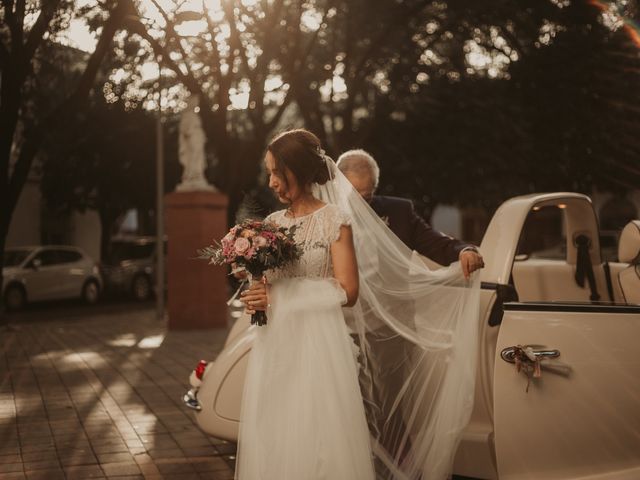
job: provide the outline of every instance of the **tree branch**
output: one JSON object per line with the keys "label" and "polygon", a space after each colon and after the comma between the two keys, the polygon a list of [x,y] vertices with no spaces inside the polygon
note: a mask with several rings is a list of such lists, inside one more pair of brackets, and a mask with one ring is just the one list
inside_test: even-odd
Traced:
{"label": "tree branch", "polygon": [[322,25],[326,23],[327,17],[332,7],[328,6],[323,15],[320,28],[316,30],[308,43],[302,55],[298,59],[298,64],[297,66],[300,71],[305,64],[305,61],[310,55],[318,39],[320,32],[322,28]]}
{"label": "tree branch", "polygon": [[293,99],[294,97],[293,92],[294,88],[289,88],[286,94],[283,102],[278,108],[275,115],[265,124],[265,131],[268,132],[272,131],[276,126],[280,120],[284,112]]}
{"label": "tree branch", "polygon": [[[299,83],[297,79],[301,77],[303,69],[307,66],[306,61],[310,56],[319,36],[322,27],[320,26],[313,34],[311,38],[304,48],[302,53],[298,55],[293,55],[289,62],[289,67],[290,77],[288,80],[292,87],[289,91],[297,91],[302,93],[302,89],[297,87],[293,88],[294,85]],[[299,48],[302,43],[301,40],[301,31],[299,27],[297,30],[296,40],[293,49],[295,51]],[[327,17],[332,6],[327,4],[327,8],[323,14],[320,24],[322,25],[326,23]],[[301,17],[301,10],[297,17],[298,24]]]}
{"label": "tree branch", "polygon": [[206,11],[205,8],[204,0],[203,1],[203,10],[205,10],[205,16],[209,30],[211,33],[212,55],[216,64],[214,69],[212,69],[217,82],[220,83],[222,79],[221,65],[222,67],[221,61],[215,40],[214,34],[216,27],[212,22],[210,17]]}
{"label": "tree branch", "polygon": [[130,23],[129,28],[130,31],[139,35],[148,42],[153,50],[156,57],[160,57],[163,59],[163,63],[173,71],[177,76],[180,82],[184,84],[192,93],[200,95],[203,93],[199,84],[190,72],[185,73],[180,66],[171,58],[170,53],[157,39],[150,35],[143,24],[138,21]]}
{"label": "tree branch", "polygon": [[[140,35],[148,41],[156,54],[162,56],[163,61],[170,69],[174,71],[183,85],[194,95],[198,95],[200,102],[200,118],[208,131],[211,127],[219,131],[220,125],[226,121],[226,106],[220,109],[218,114],[212,110],[209,98],[202,89],[202,85],[196,78],[193,72],[189,67],[188,59],[188,55],[175,28],[174,22],[156,0],[151,0],[164,19],[166,24],[166,45],[162,46],[159,41],[154,38],[150,35],[142,23],[138,22],[141,28]],[[185,66],[186,74],[182,69],[180,65],[171,57],[168,46],[172,40],[175,42],[182,58],[182,64]],[[215,56],[218,62],[218,69],[216,70],[219,75],[219,85],[222,79],[220,71],[220,62],[217,49],[214,44]],[[207,20],[207,23],[213,31],[209,16],[206,11],[206,6],[203,1],[202,7],[203,13]]]}
{"label": "tree branch", "polygon": [[16,27],[15,31],[12,31],[12,36],[15,36],[13,40],[15,43],[14,50],[19,52],[22,47],[23,42],[24,26],[24,22],[25,0],[17,0],[15,7],[16,10],[14,14],[15,27]]}
{"label": "tree branch", "polygon": [[397,25],[404,25],[406,21],[414,16],[426,6],[423,3],[419,2],[412,7],[399,15],[394,19],[389,21],[386,28],[370,43],[369,47],[362,56],[352,72],[355,77],[359,72],[363,72],[365,64],[370,59],[374,52],[378,50],[386,43],[387,43],[392,32],[397,31]]}
{"label": "tree branch", "polygon": [[[370,45],[366,52],[360,59],[355,68],[346,76],[345,81],[347,84],[347,89],[348,95],[343,112],[344,121],[345,125],[352,125],[352,117],[356,98],[366,83],[367,72],[365,69],[366,62],[370,60],[373,53],[380,48],[388,38],[388,33],[393,29],[387,29],[387,33],[380,34]],[[423,6],[417,6],[404,13],[408,19],[415,14]],[[430,48],[440,40],[442,39],[442,34],[432,37],[430,42],[426,48]],[[450,27],[445,24],[441,30],[445,31]]]}
{"label": "tree branch", "polygon": [[28,34],[27,40],[24,46],[23,59],[23,66],[22,68],[25,73],[28,71],[28,65],[32,60],[38,47],[39,47],[43,39],[44,35],[49,30],[49,25],[60,3],[60,0],[51,0],[47,2],[46,1],[41,10],[35,23]]}
{"label": "tree branch", "polygon": [[[249,100],[249,107],[248,111],[249,117],[255,129],[260,129],[260,118],[258,118],[257,112],[250,107],[251,101],[256,102],[255,97],[259,80],[259,75],[257,75],[257,68],[252,71],[249,64],[244,45],[243,45],[240,33],[237,27],[235,13],[232,5],[228,2],[222,2],[223,6],[223,12],[226,18],[230,28],[230,45],[231,53],[238,49],[240,59],[249,80],[250,87]],[[230,75],[233,65],[233,59],[230,66]],[[258,81],[255,80],[258,76]]]}
{"label": "tree branch", "polygon": [[187,69],[186,74],[182,69],[171,57],[169,49],[160,43],[159,40],[150,35],[145,25],[140,22],[139,15],[134,15],[135,20],[131,21],[128,28],[130,32],[139,35],[148,42],[157,57],[161,57],[163,64],[175,73],[179,81],[193,94],[199,96],[201,109],[200,114],[202,120],[206,131],[216,130],[220,122],[218,113],[212,111],[210,99],[204,92],[201,84],[196,78],[191,70]]}
{"label": "tree branch", "polygon": [[230,26],[230,38],[231,40],[230,45],[233,49],[232,43],[236,45],[240,53],[240,57],[243,65],[246,70],[247,74],[249,74],[251,70],[249,66],[248,59],[237,27],[235,14],[232,6],[227,2],[223,2],[223,12]]}
{"label": "tree branch", "polygon": [[38,124],[25,134],[25,139],[12,173],[8,187],[7,207],[9,212],[13,212],[17,203],[18,198],[32,165],[34,158],[41,146],[46,131],[58,124],[65,124],[75,113],[83,101],[88,95],[95,80],[100,65],[107,54],[115,33],[122,25],[127,13],[131,11],[132,5],[129,0],[120,0],[105,23],[95,50],[91,55],[76,87],[75,91]]}
{"label": "tree branch", "polygon": [[[181,55],[182,55],[183,63],[187,72],[187,75],[193,77],[193,74],[190,69],[187,60],[187,54],[185,50],[175,29],[174,22],[169,17],[165,10],[160,6],[156,0],[151,0],[163,17],[165,21],[167,30],[167,46],[172,39],[176,42]],[[169,58],[169,55],[166,56]],[[176,62],[172,60],[174,63]]]}
{"label": "tree branch", "polygon": [[5,9],[5,19],[10,28],[11,30],[15,24],[15,19],[13,11],[13,0],[1,0],[3,5]]}

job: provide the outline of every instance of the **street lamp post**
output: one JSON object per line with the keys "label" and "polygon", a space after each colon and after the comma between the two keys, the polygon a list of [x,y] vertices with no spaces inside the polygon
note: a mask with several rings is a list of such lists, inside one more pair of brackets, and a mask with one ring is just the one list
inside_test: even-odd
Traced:
{"label": "street lamp post", "polygon": [[156,259],[157,263],[156,268],[156,316],[158,320],[164,320],[165,304],[165,297],[164,278],[165,276],[164,245],[164,137],[162,103],[162,56],[158,55],[157,59],[158,65],[158,111],[156,121],[156,233]]}
{"label": "street lamp post", "polygon": [[[165,274],[164,229],[164,136],[162,102],[162,53],[156,53],[156,61],[158,65],[158,97],[156,121],[156,263],[156,283],[155,287],[156,297],[156,313],[157,319],[164,319],[165,307],[165,295],[164,280]],[[133,21],[144,28],[141,22],[142,16],[129,14],[126,18]]]}

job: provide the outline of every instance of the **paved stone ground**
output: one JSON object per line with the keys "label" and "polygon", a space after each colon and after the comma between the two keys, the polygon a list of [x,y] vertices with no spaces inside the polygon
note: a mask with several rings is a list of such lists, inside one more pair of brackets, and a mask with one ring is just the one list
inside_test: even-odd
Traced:
{"label": "paved stone ground", "polygon": [[0,479],[87,479],[91,478],[128,479],[204,479],[227,480],[233,478],[235,446],[202,433],[195,424],[191,412],[180,404],[190,372],[200,358],[213,359],[222,346],[226,335],[225,329],[168,333],[163,323],[155,320],[153,308],[120,308],[99,310],[88,315],[77,309],[69,314],[59,311],[50,316],[47,308],[10,318],[9,327],[0,327]]}

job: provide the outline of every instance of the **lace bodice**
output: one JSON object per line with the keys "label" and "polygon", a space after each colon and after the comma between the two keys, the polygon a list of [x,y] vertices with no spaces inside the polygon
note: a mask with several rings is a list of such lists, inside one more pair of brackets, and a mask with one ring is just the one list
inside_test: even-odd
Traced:
{"label": "lace bodice", "polygon": [[287,210],[280,210],[269,215],[266,219],[286,228],[296,225],[295,238],[296,243],[302,247],[303,252],[301,257],[298,261],[283,268],[269,271],[265,274],[271,283],[278,278],[303,277],[322,278],[333,277],[333,272],[330,249],[330,245],[339,238],[341,225],[351,225],[348,216],[335,205],[327,204],[310,214],[295,218],[291,218],[285,214]]}

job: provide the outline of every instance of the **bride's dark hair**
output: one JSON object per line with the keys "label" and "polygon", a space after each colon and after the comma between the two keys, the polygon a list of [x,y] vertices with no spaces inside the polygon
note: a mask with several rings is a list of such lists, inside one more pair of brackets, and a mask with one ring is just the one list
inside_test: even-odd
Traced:
{"label": "bride's dark hair", "polygon": [[268,145],[267,149],[274,157],[277,163],[282,164],[289,168],[301,185],[308,185],[315,182],[322,185],[329,180],[329,173],[324,156],[324,152],[321,148],[320,141],[316,135],[304,129],[294,129],[282,133],[276,136]]}

